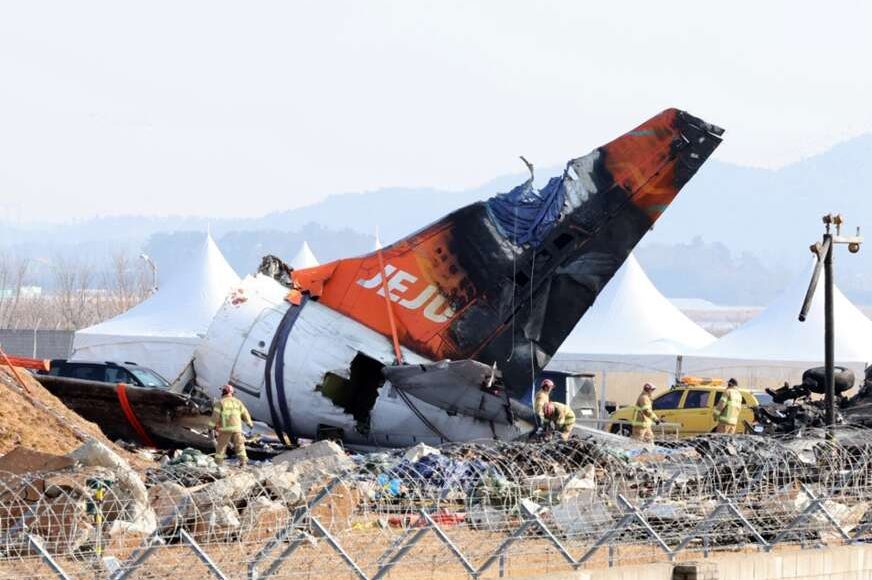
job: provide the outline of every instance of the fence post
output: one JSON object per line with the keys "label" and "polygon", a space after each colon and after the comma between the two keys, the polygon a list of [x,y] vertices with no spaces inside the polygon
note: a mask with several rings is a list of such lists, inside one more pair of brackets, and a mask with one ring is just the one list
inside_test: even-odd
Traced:
{"label": "fence post", "polygon": [[38,552],[45,563],[50,567],[57,577],[63,580],[70,580],[70,578],[56,562],[52,557],[45,549],[40,540],[31,534],[27,534],[28,542],[30,546]]}
{"label": "fence post", "polygon": [[213,575],[221,580],[227,580],[227,578],[216,564],[194,539],[190,536],[186,530],[182,529],[180,533],[181,540],[189,545],[196,555],[206,566]]}

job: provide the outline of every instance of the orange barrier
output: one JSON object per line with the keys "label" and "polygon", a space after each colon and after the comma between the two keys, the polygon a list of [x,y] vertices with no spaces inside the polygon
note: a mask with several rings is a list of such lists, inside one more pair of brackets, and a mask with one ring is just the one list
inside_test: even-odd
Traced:
{"label": "orange barrier", "polygon": [[157,447],[155,445],[136,416],[128,400],[126,392],[126,386],[123,382],[116,385],[116,391],[121,408],[130,425],[140,439],[142,443],[149,447]]}
{"label": "orange barrier", "polygon": [[27,385],[22,378],[17,367],[13,363],[2,348],[0,348],[0,356],[6,365],[8,365],[14,376],[21,387],[26,393],[30,394],[30,391]]}
{"label": "orange barrier", "polygon": [[50,371],[50,361],[47,359],[38,359],[14,356],[6,356],[5,360],[17,367],[30,369],[33,370],[37,370]]}

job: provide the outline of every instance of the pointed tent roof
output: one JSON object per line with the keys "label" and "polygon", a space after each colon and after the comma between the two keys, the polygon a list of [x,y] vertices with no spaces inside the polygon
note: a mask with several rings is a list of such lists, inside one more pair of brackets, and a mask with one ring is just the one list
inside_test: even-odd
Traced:
{"label": "pointed tent roof", "polygon": [[569,354],[673,355],[684,354],[706,346],[715,341],[714,337],[692,321],[659,292],[642,269],[632,253],[609,282],[560,348],[560,353]]}
{"label": "pointed tent roof", "polygon": [[[697,352],[693,356],[742,360],[756,360],[817,362],[824,359],[824,275],[820,276],[816,290],[806,321],[800,323],[798,316],[811,278],[812,266],[795,279],[774,301],[755,317],[723,337],[708,347]],[[872,362],[872,322],[842,294],[838,287],[834,287],[835,343],[835,360],[842,363],[861,362]]]}
{"label": "pointed tent roof", "polygon": [[290,266],[294,269],[301,269],[318,266],[320,264],[306,241],[303,241],[298,252],[291,261]]}
{"label": "pointed tent roof", "polygon": [[155,294],[131,309],[109,320],[76,332],[74,337],[73,358],[80,360],[98,360],[133,361],[153,368],[171,380],[182,368],[176,368],[180,359],[185,363],[196,345],[205,333],[214,315],[222,304],[231,288],[239,283],[239,277],[226,260],[210,235],[206,234],[205,240],[183,268],[179,268],[175,273]]}

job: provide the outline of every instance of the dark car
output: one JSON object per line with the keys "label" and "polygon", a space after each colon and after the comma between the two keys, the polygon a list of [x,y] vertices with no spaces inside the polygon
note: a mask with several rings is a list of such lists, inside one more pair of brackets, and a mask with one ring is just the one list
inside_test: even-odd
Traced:
{"label": "dark car", "polygon": [[124,383],[132,386],[167,389],[170,385],[168,381],[154,370],[130,362],[118,363],[110,361],[70,361],[62,359],[53,359],[50,364],[50,370],[43,374],[85,380],[112,383]]}

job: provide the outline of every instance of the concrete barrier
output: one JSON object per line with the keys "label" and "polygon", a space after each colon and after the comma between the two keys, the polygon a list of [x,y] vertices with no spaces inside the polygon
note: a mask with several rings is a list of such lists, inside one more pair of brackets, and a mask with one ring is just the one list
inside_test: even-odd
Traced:
{"label": "concrete barrier", "polygon": [[717,580],[760,580],[789,579],[866,580],[872,578],[872,546],[856,545],[773,553],[741,554],[719,556],[709,560],[717,565],[718,573]]}
{"label": "concrete barrier", "polygon": [[553,572],[548,574],[519,577],[523,580],[672,580],[674,566],[670,563],[652,563],[643,565],[623,566],[598,570],[584,570],[573,572]]}
{"label": "concrete barrier", "polygon": [[698,562],[668,563],[655,563],[633,566],[621,566],[599,570],[584,570],[573,572],[562,572],[523,577],[524,580],[778,580],[782,579],[827,580],[872,580],[872,546],[857,545],[767,553],[741,553],[713,556]]}

